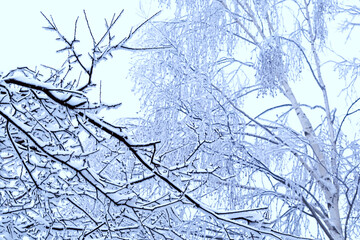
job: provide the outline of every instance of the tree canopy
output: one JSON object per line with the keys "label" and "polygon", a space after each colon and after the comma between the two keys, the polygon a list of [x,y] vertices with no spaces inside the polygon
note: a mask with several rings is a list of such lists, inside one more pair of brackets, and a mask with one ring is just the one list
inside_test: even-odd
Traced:
{"label": "tree canopy", "polygon": [[[261,220],[261,227],[295,236],[322,239],[355,239],[359,233],[356,223],[358,216],[359,160],[357,156],[358,135],[354,130],[358,125],[356,116],[359,97],[357,91],[358,61],[354,53],[358,53],[359,48],[343,51],[344,44],[351,46],[357,26],[359,8],[351,3],[319,0],[309,1],[258,1],[224,0],[212,1],[191,0],[187,1],[161,1],[175,9],[173,20],[154,23],[151,29],[146,31],[144,44],[158,42],[169,46],[169,50],[143,55],[143,62],[138,62],[134,69],[136,84],[142,94],[142,105],[148,114],[146,129],[141,131],[148,134],[148,140],[160,140],[158,155],[163,165],[169,167],[175,164],[189,167],[173,174],[186,176],[189,180],[183,181],[184,187],[201,201],[210,205],[212,209],[237,210],[266,207],[266,217]],[[245,238],[251,238],[251,234],[244,234]],[[229,238],[238,237],[229,233]],[[278,238],[287,238],[283,234]]]}
{"label": "tree canopy", "polygon": [[[56,238],[73,239],[278,239],[357,239],[360,234],[357,222],[360,216],[359,195],[359,148],[357,116],[360,98],[357,92],[359,61],[356,55],[360,50],[342,51],[335,40],[354,46],[360,11],[360,6],[344,1],[306,0],[302,1],[284,0],[197,0],[175,1],[160,0],[159,5],[165,10],[149,17],[122,39],[114,35],[113,28],[123,12],[105,21],[105,30],[99,37],[94,34],[85,10],[83,17],[76,19],[73,36],[64,36],[52,17],[43,15],[49,29],[63,45],[59,52],[67,55],[61,68],[44,65],[35,70],[23,66],[0,76],[0,223],[0,236],[6,239]],[[106,63],[114,51],[131,51],[135,53],[131,75],[140,98],[143,114],[136,119],[120,119],[110,122],[99,116],[101,112],[121,107],[121,103],[112,105],[87,97],[92,88],[101,88],[94,76],[97,66]],[[78,49],[82,41],[77,35],[79,21],[87,27],[92,45],[85,54]],[[167,14],[167,20],[157,20],[160,14]]]}

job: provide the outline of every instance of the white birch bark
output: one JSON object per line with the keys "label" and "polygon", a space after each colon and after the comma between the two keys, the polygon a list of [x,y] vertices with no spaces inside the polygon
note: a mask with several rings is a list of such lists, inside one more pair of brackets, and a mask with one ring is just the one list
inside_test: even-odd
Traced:
{"label": "white birch bark", "polygon": [[313,165],[312,174],[316,179],[322,188],[327,205],[329,213],[329,219],[323,219],[327,226],[329,231],[336,240],[343,239],[341,225],[339,210],[339,191],[333,182],[333,176],[327,168],[329,159],[326,159],[320,146],[316,139],[316,135],[310,121],[307,116],[301,108],[294,95],[291,88],[286,81],[282,82],[283,90],[284,95],[288,98],[292,105],[301,124],[305,136],[308,140],[311,147],[318,162]]}

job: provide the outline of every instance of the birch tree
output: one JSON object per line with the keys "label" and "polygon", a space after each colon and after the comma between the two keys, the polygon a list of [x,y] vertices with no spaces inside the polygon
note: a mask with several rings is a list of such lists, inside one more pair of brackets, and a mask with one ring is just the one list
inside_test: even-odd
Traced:
{"label": "birch tree", "polygon": [[[113,124],[100,116],[103,111],[116,110],[121,104],[109,105],[101,100],[101,94],[96,98],[90,96],[91,91],[101,92],[101,83],[94,73],[100,64],[105,64],[115,51],[167,51],[169,46],[160,42],[145,46],[133,45],[132,38],[159,13],[152,15],[122,38],[113,34],[122,12],[105,21],[104,34],[96,35],[89,18],[84,10],[83,16],[75,20],[73,34],[69,36],[64,35],[51,16],[43,15],[47,24],[45,28],[54,34],[62,45],[58,52],[66,57],[61,67],[44,65],[34,70],[27,67],[17,68],[1,76],[0,85],[0,150],[0,206],[1,210],[0,223],[0,237],[6,239],[193,239],[213,238],[217,239],[267,236],[280,239],[291,235],[276,231],[268,227],[262,215],[267,208],[261,206],[243,209],[234,209],[213,208],[198,195],[207,178],[226,179],[219,173],[217,165],[200,167],[195,159],[201,146],[211,144],[215,140],[199,138],[196,147],[191,141],[187,150],[194,152],[185,159],[177,158],[171,163],[168,156],[180,153],[176,150],[164,154],[159,140],[150,140],[149,136],[152,132],[145,133],[137,126],[145,120],[120,119]],[[78,38],[78,32],[86,28],[91,44],[90,49],[84,52],[83,39]],[[223,184],[218,181],[208,183]]]}
{"label": "birch tree", "polygon": [[[135,86],[142,95],[142,104],[146,117],[135,131],[149,141],[159,141],[154,156],[156,168],[165,168],[168,175],[175,181],[194,199],[207,205],[209,209],[218,213],[216,220],[221,221],[222,213],[249,211],[259,213],[258,218],[233,218],[233,222],[225,222],[222,228],[208,227],[207,216],[202,217],[199,224],[196,220],[191,229],[206,225],[207,237],[226,239],[278,238],[285,239],[307,238],[312,239],[359,239],[359,227],[356,222],[359,218],[359,161],[358,122],[357,117],[359,96],[357,92],[358,57],[359,48],[353,49],[352,54],[346,56],[331,45],[333,41],[346,35],[342,40],[350,45],[358,26],[359,7],[348,2],[315,0],[294,1],[202,0],[164,1],[160,5],[172,9],[173,20],[154,22],[144,34],[144,45],[158,43],[169,46],[168,50],[145,53],[137,59],[133,71],[136,82]],[[239,228],[235,222],[266,230],[257,232],[253,229]]]}
{"label": "birch tree", "polygon": [[[359,7],[338,4],[332,1],[211,1],[189,0],[163,3],[163,9],[176,7],[173,21],[157,22],[154,14],[124,37],[115,36],[114,29],[121,13],[105,21],[103,35],[96,35],[86,14],[75,20],[73,35],[65,36],[52,18],[44,15],[47,27],[62,45],[58,52],[66,54],[62,67],[43,65],[37,69],[19,68],[2,75],[0,81],[0,209],[0,237],[7,239],[57,238],[100,239],[355,239],[359,237],[359,196],[359,146],[357,138],[358,95],[356,91],[358,62],[357,58],[342,56],[331,50],[330,31],[338,17],[344,19],[343,29],[350,42],[358,24]],[[101,95],[95,100],[87,94],[94,88],[101,92],[99,80],[95,78],[96,67],[112,56],[113,52],[122,50],[138,52],[131,75],[135,81],[135,87],[141,94],[144,117],[136,119],[120,119],[115,122],[99,117],[102,111],[116,109],[122,105],[110,105],[101,101]],[[338,69],[344,88],[338,100],[328,90],[335,84],[332,66]],[[88,30],[91,47],[87,52],[80,51],[82,41],[77,34],[80,28]],[[307,90],[316,89],[314,97],[303,94],[303,84]],[[335,110],[336,101],[341,101],[342,109]]]}

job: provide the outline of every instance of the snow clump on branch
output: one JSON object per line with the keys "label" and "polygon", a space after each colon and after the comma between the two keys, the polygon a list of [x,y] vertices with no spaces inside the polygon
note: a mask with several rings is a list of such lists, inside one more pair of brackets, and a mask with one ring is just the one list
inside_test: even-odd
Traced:
{"label": "snow clump on branch", "polygon": [[320,40],[320,45],[321,47],[324,43],[328,33],[326,23],[325,15],[327,14],[331,16],[333,16],[335,12],[336,6],[336,2],[332,0],[318,0],[314,2],[314,18],[313,16],[314,31],[315,37]]}
{"label": "snow clump on branch", "polygon": [[261,95],[265,95],[269,92],[273,96],[280,87],[282,81],[286,81],[287,75],[288,70],[284,63],[283,59],[284,53],[281,47],[280,41],[280,37],[273,36],[264,41],[261,47],[260,52],[257,63],[256,70],[256,76],[257,82],[263,87],[260,91]]}

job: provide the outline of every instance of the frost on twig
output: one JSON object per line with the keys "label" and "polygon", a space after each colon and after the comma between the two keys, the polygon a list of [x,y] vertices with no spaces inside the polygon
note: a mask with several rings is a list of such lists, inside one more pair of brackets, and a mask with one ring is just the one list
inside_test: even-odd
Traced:
{"label": "frost on twig", "polygon": [[87,97],[83,92],[79,91],[64,89],[55,87],[49,83],[45,83],[37,79],[36,76],[27,74],[30,71],[26,69],[17,69],[19,70],[13,71],[2,80],[7,83],[11,83],[26,87],[33,89],[40,90],[45,93],[53,100],[69,107],[70,108],[75,108],[84,107],[85,103],[89,108],[89,103]]}
{"label": "frost on twig", "polygon": [[320,46],[323,46],[327,37],[328,31],[327,32],[326,18],[326,14],[334,14],[336,5],[335,1],[331,0],[317,0],[315,1],[314,2],[314,14],[313,18],[314,32],[315,38],[320,40]]}

